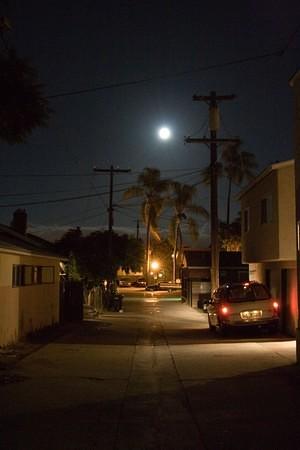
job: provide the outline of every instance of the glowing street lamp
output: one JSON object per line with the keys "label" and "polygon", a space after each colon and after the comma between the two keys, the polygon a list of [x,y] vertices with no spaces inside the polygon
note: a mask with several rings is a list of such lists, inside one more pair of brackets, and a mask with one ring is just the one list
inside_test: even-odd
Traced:
{"label": "glowing street lamp", "polygon": [[151,262],[151,268],[153,271],[157,271],[158,270],[160,266],[159,262],[154,260],[154,261]]}

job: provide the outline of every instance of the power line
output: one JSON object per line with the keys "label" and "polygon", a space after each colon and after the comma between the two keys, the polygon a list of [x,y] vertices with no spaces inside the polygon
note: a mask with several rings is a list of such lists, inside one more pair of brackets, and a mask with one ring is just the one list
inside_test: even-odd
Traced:
{"label": "power line", "polygon": [[88,174],[77,173],[71,174],[19,174],[13,173],[15,174],[0,174],[0,178],[34,178],[53,177],[93,177],[94,175],[90,173]]}
{"label": "power line", "polygon": [[118,82],[90,88],[86,88],[78,90],[72,90],[50,95],[45,98],[52,99],[69,96],[84,94],[94,92],[122,87],[138,85],[155,81],[167,79],[177,78],[205,71],[227,67],[246,63],[265,59],[273,57],[282,57],[289,49],[296,35],[298,34],[300,27],[297,27],[289,36],[285,44],[282,48],[264,53],[244,58],[236,59],[221,63],[217,63],[199,67],[194,69],[176,72],[166,75],[147,77],[140,79],[122,82]]}
{"label": "power line", "polygon": [[[41,205],[55,203],[61,203],[59,202],[78,200],[88,198],[97,197],[110,194],[108,193],[110,192],[102,192],[104,193],[93,194],[83,195],[81,196],[67,197],[59,199],[53,199],[42,201],[38,201],[22,203],[6,204],[0,205],[0,208],[13,207],[30,206],[37,205]],[[122,192],[125,190],[123,189],[121,190],[114,191],[117,192]]]}
{"label": "power line", "polygon": [[[8,173],[2,174],[0,172],[0,178],[29,178],[58,177],[87,177],[94,178],[95,174],[88,173],[60,174],[46,174],[48,173],[42,174],[15,174],[17,173],[10,174],[6,174]],[[174,169],[162,169],[161,172],[171,172],[188,171],[195,170],[195,168],[176,168]],[[142,173],[142,170],[138,171],[132,171],[131,174],[134,175],[138,175]],[[120,183],[116,183],[116,185],[120,185]],[[129,183],[125,183],[123,184],[127,184]]]}
{"label": "power line", "polygon": [[[110,192],[106,191],[105,192],[101,192],[93,194],[82,195],[78,196],[66,197],[58,199],[54,199],[35,201],[30,202],[14,203],[4,204],[0,205],[1,208],[31,206],[48,204],[55,203],[61,203],[61,202],[77,200],[89,198],[98,197],[106,195],[109,195]],[[194,171],[186,174],[179,175],[174,178],[179,178],[181,177],[195,174],[198,171]],[[126,191],[126,188],[121,189],[115,190],[115,193],[121,193]],[[133,184],[131,183],[119,183],[118,186],[127,186]]]}
{"label": "power line", "polygon": [[99,91],[122,87],[133,86],[151,82],[161,80],[181,77],[209,70],[223,68],[235,65],[242,64],[249,62],[256,61],[276,56],[279,57],[283,56],[287,50],[290,44],[290,43],[282,48],[273,52],[268,52],[263,54],[251,56],[250,57],[233,60],[222,63],[217,63],[205,66],[200,67],[196,69],[187,70],[167,75],[162,75],[158,76],[148,77],[141,79],[134,80],[122,82],[112,83],[100,86],[99,86],[77,90],[72,90],[46,96],[47,99],[52,99],[83,94],[91,93]]}

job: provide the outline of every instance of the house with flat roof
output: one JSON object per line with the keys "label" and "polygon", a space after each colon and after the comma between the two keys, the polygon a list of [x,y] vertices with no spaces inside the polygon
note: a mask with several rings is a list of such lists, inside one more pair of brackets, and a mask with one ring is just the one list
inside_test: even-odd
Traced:
{"label": "house with flat roof", "polygon": [[242,254],[243,262],[249,264],[249,274],[250,280],[256,280],[266,284],[275,298],[279,300],[281,311],[281,329],[291,335],[295,335],[298,314],[297,299],[296,243],[295,220],[295,175],[294,160],[273,163],[268,167],[247,186],[239,195],[242,214]]}

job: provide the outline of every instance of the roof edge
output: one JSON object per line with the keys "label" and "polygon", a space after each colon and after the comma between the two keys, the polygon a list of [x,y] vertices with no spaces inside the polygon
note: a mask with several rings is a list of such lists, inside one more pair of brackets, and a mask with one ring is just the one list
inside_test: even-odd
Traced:
{"label": "roof edge", "polygon": [[288,167],[289,166],[294,165],[294,159],[278,162],[273,163],[266,168],[254,179],[238,194],[237,195],[237,199],[239,200],[250,190],[263,179],[273,171],[278,170],[284,167]]}
{"label": "roof edge", "polygon": [[292,76],[289,80],[289,85],[290,87],[294,87],[296,81],[300,76],[300,69],[297,69],[297,70]]}

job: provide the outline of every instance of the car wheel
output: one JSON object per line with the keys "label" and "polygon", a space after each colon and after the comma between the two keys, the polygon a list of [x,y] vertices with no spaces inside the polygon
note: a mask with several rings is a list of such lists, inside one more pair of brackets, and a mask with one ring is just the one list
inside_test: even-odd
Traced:
{"label": "car wheel", "polygon": [[223,323],[219,321],[219,324],[217,328],[219,335],[223,337],[227,336],[228,332],[228,327]]}
{"label": "car wheel", "polygon": [[208,322],[209,328],[211,331],[215,331],[216,327],[217,326],[212,325],[211,322],[209,314],[208,316]]}

